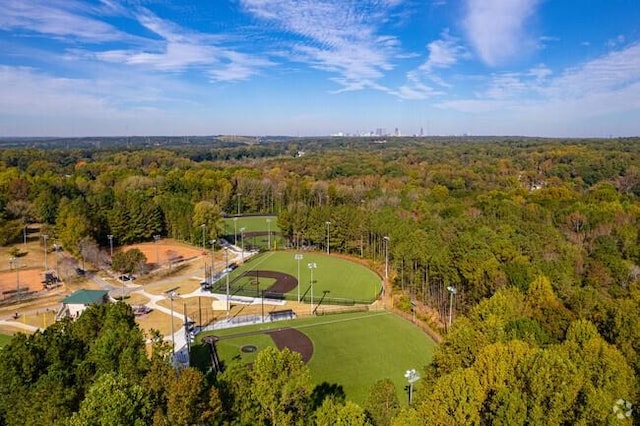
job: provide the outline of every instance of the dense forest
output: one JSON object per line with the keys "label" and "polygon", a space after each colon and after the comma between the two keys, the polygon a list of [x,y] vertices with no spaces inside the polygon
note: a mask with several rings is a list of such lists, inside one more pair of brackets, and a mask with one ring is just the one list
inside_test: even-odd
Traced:
{"label": "dense forest", "polygon": [[[219,220],[223,215],[273,213],[291,246],[323,246],[326,242],[326,221],[331,221],[330,250],[384,264],[387,240],[396,307],[409,312],[413,303],[425,308],[417,316],[446,335],[431,365],[425,367],[413,405],[398,411],[397,403],[372,403],[365,409],[337,397],[319,400],[293,354],[264,353],[265,370],[280,362],[288,365],[292,395],[240,395],[261,370],[235,373],[234,378],[212,378],[190,369],[170,376],[174,382],[162,383],[153,370],[167,367],[160,361],[141,356],[142,336],[123,338],[126,333],[136,333],[123,307],[92,315],[93,325],[59,324],[41,334],[13,339],[12,348],[22,347],[20,357],[1,351],[0,424],[24,423],[29,409],[50,417],[32,416],[31,424],[51,424],[64,418],[79,419],[116,388],[118,397],[133,404],[127,413],[142,424],[278,424],[299,423],[337,424],[335,416],[344,416],[343,424],[631,424],[640,391],[640,140],[434,139],[391,138],[386,141],[335,138],[278,140],[260,143],[188,144],[71,149],[11,148],[0,151],[0,245],[18,244],[28,224],[39,223],[70,254],[98,262],[99,247],[108,247],[110,234],[117,245],[152,240],[156,234],[201,244],[200,224],[208,224],[206,240],[225,234]],[[167,387],[181,387],[180,380],[203,382],[183,417],[172,417]],[[121,344],[133,345],[105,361],[106,339],[123,339]],[[26,406],[17,396],[28,394],[39,401],[38,408]],[[53,351],[41,342],[53,339],[70,347]],[[372,400],[386,396],[384,382],[372,391]],[[448,327],[451,300],[455,306],[452,327]],[[392,407],[383,413],[371,407]],[[447,287],[457,289],[453,299]]]}

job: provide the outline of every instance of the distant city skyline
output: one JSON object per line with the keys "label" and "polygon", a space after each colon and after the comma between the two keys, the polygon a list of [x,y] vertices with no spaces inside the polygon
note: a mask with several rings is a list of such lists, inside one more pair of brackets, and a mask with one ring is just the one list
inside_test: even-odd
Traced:
{"label": "distant city skyline", "polygon": [[182,0],[4,0],[0,22],[0,137],[44,136],[213,135],[217,134],[310,136],[355,135],[449,135],[571,137],[640,136],[640,6],[636,0],[458,0],[221,0],[197,2]]}

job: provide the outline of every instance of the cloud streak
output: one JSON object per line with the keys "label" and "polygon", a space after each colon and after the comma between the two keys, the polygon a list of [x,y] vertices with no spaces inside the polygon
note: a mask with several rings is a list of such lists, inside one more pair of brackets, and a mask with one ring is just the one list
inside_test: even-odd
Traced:
{"label": "cloud streak", "polygon": [[[499,73],[491,76],[484,91],[479,90],[474,98],[444,101],[438,104],[441,109],[453,110],[485,117],[494,116],[497,111],[507,123],[510,118],[519,124],[523,117],[540,122],[540,126],[548,127],[553,122],[560,128],[580,125],[584,126],[586,117],[601,118],[611,114],[640,110],[640,43],[607,54],[577,66],[569,68],[555,75],[550,69],[541,65],[524,72]],[[580,134],[580,129],[574,129],[573,134]],[[531,134],[540,134],[540,131],[531,130]]]}
{"label": "cloud streak", "polygon": [[160,18],[144,8],[136,16],[140,24],[160,37],[162,40],[149,40],[148,46],[143,49],[125,49],[106,51],[97,53],[96,57],[101,60],[114,63],[124,63],[134,66],[147,67],[161,71],[174,71],[179,72],[194,68],[203,70],[213,81],[221,81],[228,82],[245,80],[258,73],[264,68],[273,65],[271,61],[227,48],[221,45],[226,41],[224,37],[192,31]]}
{"label": "cloud streak", "polygon": [[[470,57],[468,50],[460,43],[459,39],[450,35],[448,31],[444,31],[439,39],[432,41],[427,45],[428,55],[427,60],[417,68],[410,71],[406,74],[407,81],[395,94],[403,99],[425,99],[444,94],[442,88],[450,88],[451,84],[446,82],[439,74],[438,72],[452,67],[464,60]],[[442,89],[437,89],[424,82],[428,80]]]}
{"label": "cloud streak", "polygon": [[98,10],[87,6],[86,3],[73,0],[35,0],[31,1],[15,0],[8,0],[3,2],[2,13],[0,13],[0,29],[12,31],[22,31],[57,37],[72,38],[87,42],[101,42],[128,39],[127,34],[100,20],[93,16]]}
{"label": "cloud streak", "polygon": [[240,0],[246,11],[259,19],[269,21],[279,29],[297,36],[297,42],[291,44],[290,59],[308,64],[317,69],[337,74],[332,80],[343,87],[340,91],[359,90],[365,88],[386,90],[379,82],[394,66],[393,60],[399,53],[399,43],[396,37],[379,34],[379,29],[388,21],[390,12],[402,2],[400,0]]}
{"label": "cloud streak", "polygon": [[464,25],[470,42],[480,58],[485,64],[493,67],[505,64],[523,52],[533,48],[535,44],[527,32],[527,20],[533,16],[540,0],[466,0],[466,16],[464,20]]}

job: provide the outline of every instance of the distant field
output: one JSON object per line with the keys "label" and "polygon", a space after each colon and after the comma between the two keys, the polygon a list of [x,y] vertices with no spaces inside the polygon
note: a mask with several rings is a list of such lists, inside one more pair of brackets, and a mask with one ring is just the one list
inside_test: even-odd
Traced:
{"label": "distant field", "polygon": [[[246,216],[244,217],[238,217],[236,228],[239,235],[240,229],[244,227],[246,232],[267,232],[270,226],[271,231],[278,234],[280,230],[277,226],[277,216]],[[224,228],[227,235],[234,235],[234,218],[224,218]],[[267,219],[270,219],[270,224],[267,223]]]}
{"label": "distant field", "polygon": [[[419,371],[431,362],[436,343],[410,323],[386,312],[377,313],[358,313],[323,316],[208,332],[198,335],[198,341],[203,336],[212,334],[223,336],[284,327],[294,327],[306,334],[313,342],[314,352],[309,364],[314,382],[319,385],[324,382],[342,385],[348,398],[361,404],[365,399],[370,388],[377,380],[388,378],[395,383],[399,399],[405,404],[407,396],[403,388],[406,384],[404,374],[406,370],[414,368]],[[227,363],[231,362],[234,357],[242,358],[243,362],[251,362],[254,356],[240,353],[241,346],[251,344],[256,346],[259,350],[271,345],[275,346],[268,336],[263,334],[222,340],[217,343],[221,359]]]}
{"label": "distant field", "polygon": [[[248,216],[244,217],[230,218],[225,218],[223,222],[223,232],[229,242],[233,243],[240,247],[242,241],[240,229],[244,228],[244,240],[245,248],[251,248],[268,249],[269,242],[268,231],[271,230],[271,249],[277,249],[283,247],[284,241],[280,234],[280,230],[277,225],[277,216]],[[256,233],[264,233],[264,235],[256,235]],[[237,243],[233,242],[237,236]],[[268,218],[271,222],[266,222]]]}
{"label": "distant field", "polygon": [[0,349],[10,343],[12,336],[1,334],[0,335]]}
{"label": "distant field", "polygon": [[[304,252],[300,261],[300,295],[309,301],[311,275],[310,262],[317,266],[313,270],[314,290],[314,301],[318,302],[326,291],[326,298],[355,300],[364,303],[371,303],[376,299],[381,289],[381,279],[376,273],[361,265],[335,256],[329,256],[323,253],[315,252]],[[298,263],[294,257],[296,253],[292,251],[282,251],[264,253],[255,257],[234,271],[229,279],[233,280],[248,271],[261,270],[282,272],[298,278]],[[287,293],[293,298],[297,298],[297,288]],[[236,282],[246,286],[245,279]],[[260,288],[264,287],[261,281]]]}

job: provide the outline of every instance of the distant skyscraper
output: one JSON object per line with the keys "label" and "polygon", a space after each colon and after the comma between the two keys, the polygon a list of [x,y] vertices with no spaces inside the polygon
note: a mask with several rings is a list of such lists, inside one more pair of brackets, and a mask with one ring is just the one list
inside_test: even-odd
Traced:
{"label": "distant skyscraper", "polygon": [[420,137],[422,137],[424,136],[423,130],[422,126],[420,129],[420,135],[419,133]]}

